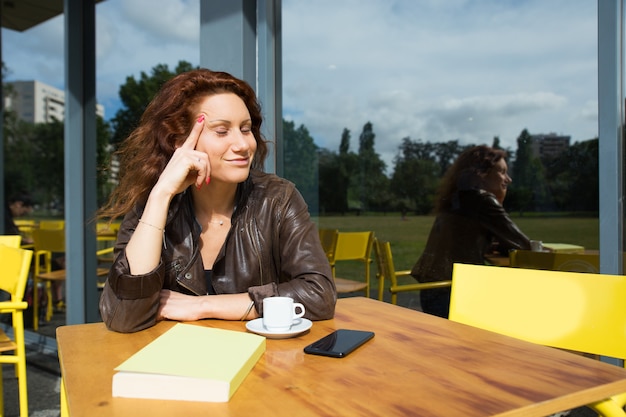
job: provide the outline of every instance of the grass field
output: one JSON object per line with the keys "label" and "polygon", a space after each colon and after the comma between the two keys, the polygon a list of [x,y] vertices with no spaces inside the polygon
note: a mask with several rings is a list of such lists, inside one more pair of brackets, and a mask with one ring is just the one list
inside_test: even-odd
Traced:
{"label": "grass field", "polygon": [[[324,216],[313,219],[320,228],[335,228],[341,231],[361,231],[372,230],[378,238],[391,242],[395,266],[397,270],[411,268],[423,251],[431,227],[434,220],[434,216],[408,216],[404,221],[399,214],[390,214],[375,216]],[[591,217],[577,217],[529,216],[521,217],[512,216],[513,220],[518,226],[529,238],[554,243],[569,243],[583,246],[588,249],[599,249],[599,223],[597,218]],[[363,274],[363,268],[356,263],[344,262],[337,266],[337,275],[353,279],[359,279]],[[372,280],[375,275],[376,267],[372,264]],[[374,288],[378,288],[376,284],[372,281]]]}

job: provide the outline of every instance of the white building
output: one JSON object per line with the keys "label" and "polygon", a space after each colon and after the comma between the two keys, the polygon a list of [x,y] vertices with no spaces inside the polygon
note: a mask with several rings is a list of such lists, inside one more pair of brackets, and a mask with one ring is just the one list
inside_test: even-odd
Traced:
{"label": "white building", "polygon": [[[5,109],[15,111],[18,118],[31,123],[44,123],[51,122],[55,119],[60,121],[64,120],[65,102],[64,95],[64,91],[35,80],[36,81],[17,81],[5,83],[9,87],[4,89],[5,99]],[[104,118],[105,110],[102,105],[96,104],[96,114]]]}
{"label": "white building", "polygon": [[552,158],[557,157],[569,148],[571,137],[566,135],[558,135],[555,133],[551,133],[547,134],[539,134],[531,135],[532,143],[531,143],[533,155],[539,158]]}

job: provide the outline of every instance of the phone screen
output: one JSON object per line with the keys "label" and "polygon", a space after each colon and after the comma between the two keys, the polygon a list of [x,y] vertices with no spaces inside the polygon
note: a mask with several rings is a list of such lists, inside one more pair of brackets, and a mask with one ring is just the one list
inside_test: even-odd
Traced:
{"label": "phone screen", "polygon": [[366,342],[374,337],[374,333],[369,331],[352,330],[344,329],[338,329],[332,333],[305,347],[303,352],[307,353],[340,358],[344,357]]}

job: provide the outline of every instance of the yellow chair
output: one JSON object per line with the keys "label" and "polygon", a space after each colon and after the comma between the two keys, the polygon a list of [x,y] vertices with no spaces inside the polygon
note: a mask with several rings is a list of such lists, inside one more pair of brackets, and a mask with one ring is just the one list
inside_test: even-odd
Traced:
{"label": "yellow chair", "polygon": [[29,227],[32,228],[37,226],[37,222],[35,220],[19,218],[20,219],[15,219],[14,222],[19,229],[22,229],[22,227],[27,228]]}
{"label": "yellow chair", "polygon": [[[52,253],[58,253],[65,252],[65,229],[51,229],[39,228],[33,232],[33,236],[35,249],[35,268],[33,276],[33,288],[38,288],[40,281],[44,283],[47,300],[45,320],[50,321],[53,314],[53,304],[52,283],[55,282],[60,285],[67,280],[67,273],[66,269],[59,269],[52,272]],[[33,291],[33,329],[38,331],[39,319],[39,291]],[[96,251],[96,257],[103,257],[112,253],[114,248],[109,247]],[[99,277],[105,276],[109,273],[107,268],[97,268],[95,276]]]}
{"label": "yellow chair", "polygon": [[[14,220],[16,225],[22,234],[23,238],[27,238],[28,241],[32,240],[32,231],[39,226],[35,220],[19,219]],[[27,244],[22,246],[22,248],[33,248],[32,244]]]}
{"label": "yellow chair", "polygon": [[[23,300],[28,278],[32,255],[32,251],[0,245],[0,258],[3,265],[0,269],[0,288],[11,295],[10,301],[0,302],[0,313],[10,313],[12,317],[11,326],[13,330],[13,338],[8,337],[6,333],[0,329],[0,364],[14,364],[16,376],[18,380],[20,417],[28,417],[28,406],[26,372],[26,358],[24,332],[23,311],[28,307],[28,303]],[[0,411],[4,410],[4,403],[0,368]]]}
{"label": "yellow chair", "polygon": [[[623,312],[623,304],[626,297],[626,278],[622,276],[569,272],[532,270],[517,268],[499,268],[491,266],[454,264],[449,319],[455,321],[531,342],[567,350],[622,359],[626,358],[626,316]],[[622,394],[587,405],[603,416],[609,417],[626,416],[622,408],[626,403],[626,394]]]}
{"label": "yellow chair", "polygon": [[52,281],[57,281],[59,284],[65,281],[65,272],[52,271],[52,253],[65,253],[65,232],[64,228],[47,228],[47,226],[33,230],[35,265],[33,276],[33,329],[38,331],[39,317],[39,284],[43,281],[47,299],[47,305],[45,318],[47,322],[52,318],[53,312],[53,306]]}
{"label": "yellow chair", "polygon": [[22,236],[20,235],[0,235],[0,244],[3,245],[9,246],[15,248],[19,248],[21,243]]}
{"label": "yellow chair", "polygon": [[[329,261],[331,266],[336,288],[338,293],[346,293],[364,290],[367,297],[369,297],[370,283],[370,276],[371,252],[374,238],[374,234],[371,230],[364,232],[339,232],[337,235],[337,240],[334,252],[330,253]],[[336,263],[339,261],[357,261],[363,263],[364,267],[364,281],[336,277]]]}
{"label": "yellow chair", "polygon": [[[96,254],[98,262],[98,265],[111,263],[114,259],[113,258],[114,247],[112,246],[97,251]],[[110,268],[104,268],[98,267],[96,272],[97,280],[97,286],[100,290],[104,288],[105,282],[99,279],[107,276]]]}
{"label": "yellow chair", "polygon": [[374,246],[378,268],[379,282],[379,300],[383,301],[383,291],[385,279],[390,280],[391,304],[397,304],[397,294],[402,292],[417,291],[421,291],[436,288],[450,287],[453,282],[449,280],[424,283],[417,282],[408,284],[399,284],[398,278],[403,277],[411,276],[410,270],[395,270],[390,242],[375,239]]}
{"label": "yellow chair", "polygon": [[336,248],[337,243],[338,233],[339,233],[337,229],[318,229],[319,236],[322,247],[326,255],[330,262],[334,257],[334,252]]}

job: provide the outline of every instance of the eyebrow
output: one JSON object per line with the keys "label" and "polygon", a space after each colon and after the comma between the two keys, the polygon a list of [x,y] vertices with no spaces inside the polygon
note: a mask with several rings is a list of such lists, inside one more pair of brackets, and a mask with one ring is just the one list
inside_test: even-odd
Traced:
{"label": "eyebrow", "polygon": [[[227,123],[229,124],[234,122],[228,120],[222,119],[215,119],[213,120],[207,120],[206,123]],[[253,121],[250,119],[246,119],[241,122],[245,123],[250,123]]]}

